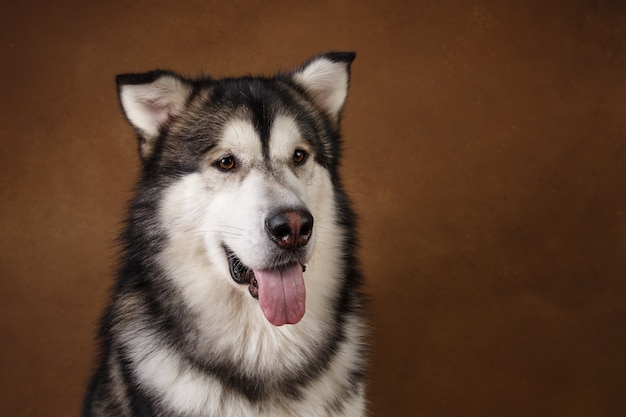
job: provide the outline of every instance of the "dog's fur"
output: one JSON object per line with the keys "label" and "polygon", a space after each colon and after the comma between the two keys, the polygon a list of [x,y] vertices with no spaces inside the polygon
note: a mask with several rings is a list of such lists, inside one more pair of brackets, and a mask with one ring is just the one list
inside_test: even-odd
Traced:
{"label": "dog's fur", "polygon": [[83,416],[268,416],[364,416],[365,325],[361,289],[362,280],[355,255],[356,238],[354,215],[337,174],[340,155],[339,124],[348,89],[352,53],[327,53],[316,57],[292,72],[266,77],[189,80],[167,70],[117,76],[120,101],[127,118],[138,134],[142,171],[121,242],[123,251],[117,282],[100,328],[101,360],[85,399]]}

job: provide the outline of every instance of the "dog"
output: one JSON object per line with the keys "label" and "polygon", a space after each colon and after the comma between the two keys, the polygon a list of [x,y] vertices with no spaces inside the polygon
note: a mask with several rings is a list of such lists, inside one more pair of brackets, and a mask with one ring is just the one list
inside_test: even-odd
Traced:
{"label": "dog", "polygon": [[292,71],[270,76],[190,79],[166,70],[120,75],[116,79],[122,112],[137,134],[141,167],[136,191],[120,241],[120,268],[99,330],[100,358],[84,400],[83,417],[124,416],[255,416],[350,417],[366,415],[365,386],[368,329],[357,248],[356,218],[340,178],[340,121],[347,95],[354,52],[332,52],[319,55]]}

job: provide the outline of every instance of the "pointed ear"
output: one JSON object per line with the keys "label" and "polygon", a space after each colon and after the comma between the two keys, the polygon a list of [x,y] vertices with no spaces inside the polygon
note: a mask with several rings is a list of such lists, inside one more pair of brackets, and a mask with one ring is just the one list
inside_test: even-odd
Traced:
{"label": "pointed ear", "polygon": [[298,84],[303,87],[317,105],[328,114],[335,123],[338,122],[347,96],[350,74],[350,66],[355,57],[355,53],[349,52],[332,52],[320,55],[314,58],[297,70],[292,73],[292,79]]}
{"label": "pointed ear", "polygon": [[140,135],[140,154],[146,160],[152,153],[156,140],[160,134],[162,128],[171,118],[182,110],[191,94],[192,90],[192,85],[174,73],[162,71],[153,71],[148,73],[138,74],[128,74],[118,75],[116,79],[120,101],[124,112],[129,122]]}

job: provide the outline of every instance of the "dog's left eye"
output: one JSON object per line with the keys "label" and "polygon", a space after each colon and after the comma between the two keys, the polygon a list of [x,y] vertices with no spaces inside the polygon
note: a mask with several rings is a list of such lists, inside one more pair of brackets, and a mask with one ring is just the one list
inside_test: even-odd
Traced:
{"label": "dog's left eye", "polygon": [[303,150],[299,149],[294,151],[293,157],[293,161],[296,166],[301,165],[305,162],[308,156],[307,152]]}
{"label": "dog's left eye", "polygon": [[231,156],[228,156],[221,159],[215,163],[215,166],[221,171],[225,172],[230,171],[236,168],[236,163],[235,158]]}

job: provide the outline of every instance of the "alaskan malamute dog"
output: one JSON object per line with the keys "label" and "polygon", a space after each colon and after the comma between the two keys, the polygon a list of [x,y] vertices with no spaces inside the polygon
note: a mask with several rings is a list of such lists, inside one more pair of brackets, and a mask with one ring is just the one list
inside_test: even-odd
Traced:
{"label": "alaskan malamute dog", "polygon": [[355,219],[338,174],[340,152],[339,123],[349,85],[349,70],[355,54],[330,52],[316,57],[296,70],[271,77],[253,77],[189,80],[167,70],[117,76],[119,96],[126,117],[138,135],[142,169],[125,230],[121,237],[123,253],[118,278],[100,330],[101,358],[85,399],[84,416],[267,416],[364,416],[365,322],[363,316],[362,281],[355,255]]}

